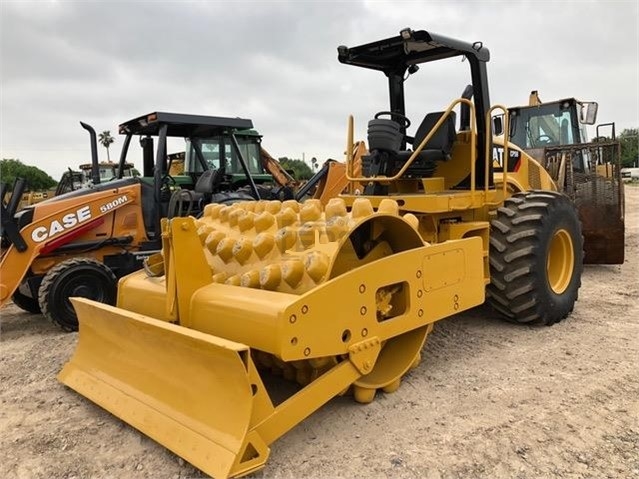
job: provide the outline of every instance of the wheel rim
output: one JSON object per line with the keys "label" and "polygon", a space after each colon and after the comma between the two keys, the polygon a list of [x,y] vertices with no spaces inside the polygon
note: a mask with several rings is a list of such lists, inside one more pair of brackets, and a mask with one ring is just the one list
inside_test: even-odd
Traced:
{"label": "wheel rim", "polygon": [[573,247],[570,234],[564,229],[560,229],[555,232],[550,243],[546,267],[549,286],[555,294],[561,294],[566,291],[572,278],[575,259]]}
{"label": "wheel rim", "polygon": [[69,298],[72,297],[82,297],[104,303],[108,295],[107,291],[108,285],[106,281],[94,274],[87,272],[75,272],[72,278],[65,283],[59,295],[60,301],[58,305],[63,311],[65,316],[75,318],[75,312]]}

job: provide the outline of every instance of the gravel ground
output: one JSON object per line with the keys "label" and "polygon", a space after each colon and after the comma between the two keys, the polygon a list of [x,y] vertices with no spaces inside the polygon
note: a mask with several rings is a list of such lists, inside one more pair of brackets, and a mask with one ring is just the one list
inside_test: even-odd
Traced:
{"label": "gravel ground", "polygon": [[[639,326],[637,297],[639,286],[639,188],[629,186],[626,190],[626,263],[620,266],[586,266],[577,306],[568,320],[548,328],[521,327],[502,322],[488,307],[481,307],[438,323],[423,350],[423,362],[406,377],[397,393],[381,395],[371,405],[358,405],[346,397],[336,398],[273,445],[268,466],[253,477],[541,478],[639,478]],[[161,478],[202,477],[203,473],[56,381],[56,375],[73,351],[78,336],[66,334],[37,315],[26,314],[11,304],[1,312],[0,403],[0,477],[35,478]]]}

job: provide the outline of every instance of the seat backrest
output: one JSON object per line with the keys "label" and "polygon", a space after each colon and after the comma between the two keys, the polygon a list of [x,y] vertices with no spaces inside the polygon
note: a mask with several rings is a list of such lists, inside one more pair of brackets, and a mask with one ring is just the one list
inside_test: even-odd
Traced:
{"label": "seat backrest", "polygon": [[[456,138],[455,124],[456,118],[455,112],[451,112],[444,122],[434,134],[425,146],[423,150],[440,150],[443,154],[447,156],[451,153],[453,144]],[[434,112],[426,115],[416,132],[413,144],[415,150],[439,120],[444,112]]]}
{"label": "seat backrest", "polygon": [[196,193],[211,194],[217,190],[220,184],[223,177],[221,169],[213,169],[204,171],[197,181],[195,185],[194,189]]}
{"label": "seat backrest", "polygon": [[146,231],[149,237],[152,237],[155,233],[155,215],[156,207],[160,208],[160,205],[156,205],[154,186],[144,181],[140,181],[141,191],[142,215]]}

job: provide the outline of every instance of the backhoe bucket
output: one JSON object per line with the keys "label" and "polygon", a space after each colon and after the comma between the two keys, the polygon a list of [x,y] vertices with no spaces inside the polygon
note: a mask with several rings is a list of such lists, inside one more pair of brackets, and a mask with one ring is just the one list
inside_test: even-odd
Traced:
{"label": "backhoe bucket", "polygon": [[136,428],[212,476],[221,478],[250,472],[262,466],[268,457],[269,448],[253,441],[249,444],[247,438],[253,407],[253,394],[249,375],[254,369],[247,346],[82,298],[73,298],[73,302],[80,323],[79,342],[74,355],[58,376],[60,381]]}

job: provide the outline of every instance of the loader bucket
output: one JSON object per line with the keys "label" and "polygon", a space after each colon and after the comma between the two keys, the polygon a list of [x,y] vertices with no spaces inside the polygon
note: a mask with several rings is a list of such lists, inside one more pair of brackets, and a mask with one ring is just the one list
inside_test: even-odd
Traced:
{"label": "loader bucket", "polygon": [[238,470],[237,462],[245,462],[243,474],[261,467],[268,457],[268,447],[254,443],[248,444],[247,437],[253,406],[253,395],[249,372],[253,366],[247,346],[82,298],[72,298],[79,320],[79,341],[74,355],[58,376],[60,381],[152,438],[213,477],[227,477]]}
{"label": "loader bucket", "polygon": [[[625,256],[624,249],[625,243],[624,192],[620,174],[621,167],[619,153],[619,143],[614,141],[547,147],[544,151],[546,168],[561,158],[566,160],[565,177],[558,178],[550,173],[554,180],[558,182],[560,189],[572,199],[578,209],[584,240],[584,264],[623,264]],[[596,168],[591,171],[581,171],[579,167],[584,157],[597,164]]]}
{"label": "loader bucket", "polygon": [[624,251],[625,245],[625,227],[623,215],[619,205],[583,201],[579,206],[578,210],[580,220],[582,224],[582,233],[584,237],[584,264],[623,264],[625,257]]}

